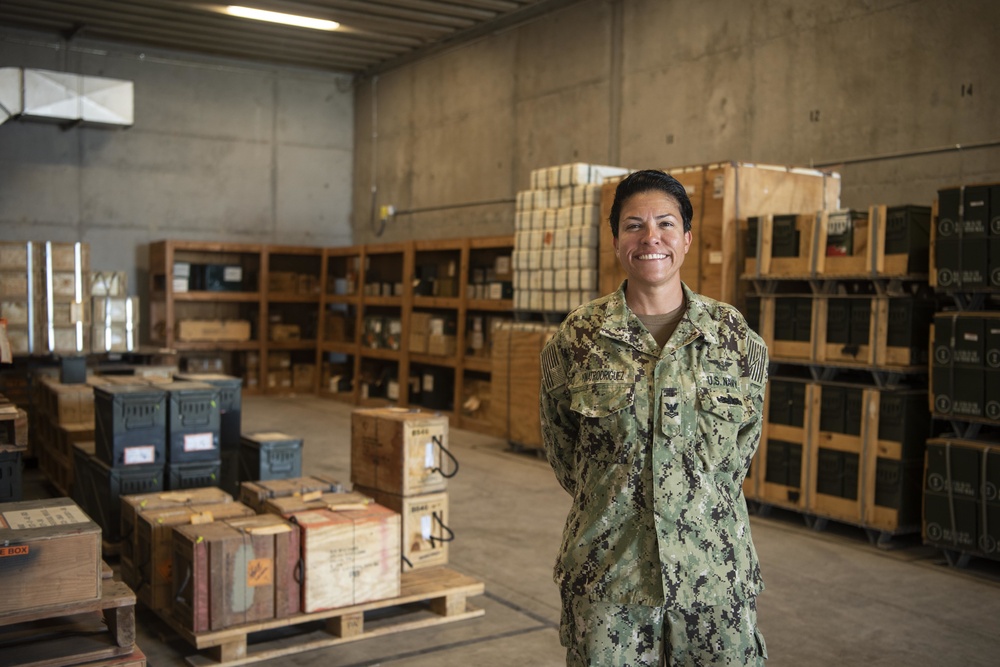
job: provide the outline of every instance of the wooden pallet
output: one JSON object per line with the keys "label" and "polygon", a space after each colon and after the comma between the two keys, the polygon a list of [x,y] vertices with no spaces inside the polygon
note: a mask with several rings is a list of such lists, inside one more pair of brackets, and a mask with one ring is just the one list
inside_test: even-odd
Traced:
{"label": "wooden pallet", "polygon": [[[483,582],[445,567],[403,573],[400,597],[340,608],[243,625],[223,630],[196,634],[184,628],[172,618],[163,618],[185,640],[200,651],[208,651],[209,655],[199,654],[188,657],[187,662],[193,666],[243,665],[282,657],[350,642],[479,617],[486,612],[467,603],[467,597],[483,594],[486,589]],[[326,621],[325,629],[250,645],[247,638],[251,634],[273,629],[297,626],[316,621]],[[379,610],[393,612],[379,614]]]}
{"label": "wooden pallet", "polygon": [[[59,667],[99,661],[98,664],[117,665],[132,667],[146,664],[140,651],[141,664],[135,656],[135,595],[125,584],[110,579],[111,569],[103,565],[102,599],[79,603],[47,606],[0,616],[0,667]],[[133,660],[119,661],[130,656]]]}

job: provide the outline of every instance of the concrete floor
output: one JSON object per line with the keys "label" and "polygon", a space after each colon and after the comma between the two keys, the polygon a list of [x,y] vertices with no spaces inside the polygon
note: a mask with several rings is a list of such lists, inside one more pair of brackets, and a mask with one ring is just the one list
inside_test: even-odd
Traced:
{"label": "concrete floor", "polygon": [[[901,549],[883,550],[870,546],[860,529],[835,525],[820,533],[807,529],[799,517],[790,514],[753,518],[753,535],[761,559],[767,589],[758,600],[759,618],[773,666],[912,665],[1000,665],[1000,563],[977,561],[963,571],[946,566],[938,551],[919,545],[919,539],[901,540]],[[274,660],[270,664],[328,667],[387,665],[414,667],[564,665],[564,654],[558,642],[558,595],[550,576],[569,499],[557,484],[544,458],[510,451],[504,440],[452,429],[450,441],[462,468],[449,484],[451,524],[457,535],[450,552],[451,567],[485,581],[486,595],[470,599],[486,613],[476,619],[362,641]],[[349,406],[310,397],[284,398],[245,397],[242,430],[282,430],[305,438],[304,473],[325,472],[349,481]],[[140,609],[138,642],[153,667],[180,665],[195,651],[149,613]]]}

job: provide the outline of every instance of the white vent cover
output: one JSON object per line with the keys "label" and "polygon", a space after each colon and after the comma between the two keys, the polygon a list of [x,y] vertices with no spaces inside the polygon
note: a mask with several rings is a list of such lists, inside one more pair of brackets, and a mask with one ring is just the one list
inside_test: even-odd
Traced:
{"label": "white vent cover", "polygon": [[101,77],[93,77],[39,69],[0,68],[0,123],[15,116],[30,119],[65,120],[119,126],[131,126],[134,121],[133,111],[134,87],[133,82]]}

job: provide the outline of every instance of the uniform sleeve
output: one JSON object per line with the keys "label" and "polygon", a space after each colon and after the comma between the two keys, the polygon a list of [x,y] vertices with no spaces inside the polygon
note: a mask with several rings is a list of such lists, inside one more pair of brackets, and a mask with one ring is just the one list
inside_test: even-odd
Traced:
{"label": "uniform sleeve", "polygon": [[547,457],[561,486],[571,495],[575,495],[576,487],[575,464],[575,448],[577,441],[579,425],[578,417],[570,408],[570,396],[566,379],[564,360],[554,339],[547,343],[541,354],[540,416],[542,437]]}
{"label": "uniform sleeve", "polygon": [[749,393],[747,397],[753,409],[753,413],[750,419],[741,426],[737,436],[737,442],[740,454],[743,460],[742,470],[745,475],[758,448],[762,431],[764,400],[764,394],[767,381],[768,355],[766,347],[760,339],[754,334],[747,340],[746,363]]}

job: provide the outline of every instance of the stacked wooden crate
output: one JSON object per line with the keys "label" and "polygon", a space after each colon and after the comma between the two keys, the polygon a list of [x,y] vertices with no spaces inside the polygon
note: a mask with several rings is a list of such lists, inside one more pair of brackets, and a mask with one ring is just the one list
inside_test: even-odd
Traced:
{"label": "stacked wooden crate", "polygon": [[3,647],[1,662],[12,665],[49,665],[116,664],[140,667],[145,664],[145,657],[135,645],[135,594],[122,583],[111,579],[111,570],[101,559],[101,529],[75,504],[64,498],[0,504],[0,587],[5,592],[0,598],[0,643]]}
{"label": "stacked wooden crate", "polygon": [[90,352],[88,321],[90,277],[89,245],[83,243],[25,242],[1,242],[0,247],[0,316],[8,320],[8,334],[14,354],[84,354]]}
{"label": "stacked wooden crate", "polygon": [[544,346],[557,329],[556,325],[527,322],[512,322],[503,324],[494,331],[494,341],[492,353],[491,409],[494,433],[517,446],[538,450],[543,449],[539,410],[539,391],[541,380],[539,357]]}
{"label": "stacked wooden crate", "polygon": [[444,565],[448,563],[448,545],[455,535],[448,526],[448,509],[447,480],[457,472],[458,465],[448,448],[448,418],[431,413],[397,408],[354,410],[352,414],[351,448],[351,478],[355,491],[371,497],[378,503],[399,514],[401,518],[401,570],[406,571]]}
{"label": "stacked wooden crate", "polygon": [[939,437],[929,441],[924,483],[924,542],[942,549],[950,563],[962,565],[973,556],[1000,560],[1000,498],[997,493],[1000,473],[1000,352],[1000,183],[963,185],[939,190],[935,206],[937,212],[932,229],[931,281],[938,293],[947,296],[946,306],[933,317],[930,401],[933,416],[942,426]]}
{"label": "stacked wooden crate", "polygon": [[895,207],[874,206],[866,211],[821,211],[811,214],[767,214],[744,222],[744,276],[758,291],[746,300],[747,319],[767,343],[773,370],[765,402],[765,419],[759,452],[744,487],[747,498],[799,511],[819,520],[831,519],[854,524],[879,534],[881,539],[920,529],[920,479],[925,441],[931,430],[925,388],[928,359],[928,332],[936,301],[927,286],[930,207],[909,206]]}
{"label": "stacked wooden crate", "polygon": [[0,502],[9,502],[21,500],[23,486],[22,479],[23,464],[27,449],[27,414],[0,394]]}
{"label": "stacked wooden crate", "polygon": [[40,467],[55,487],[64,495],[69,495],[75,480],[73,452],[75,444],[95,440],[94,388],[92,384],[64,384],[52,377],[38,377],[34,386],[33,410],[31,414],[31,438],[33,454],[37,457]]}

